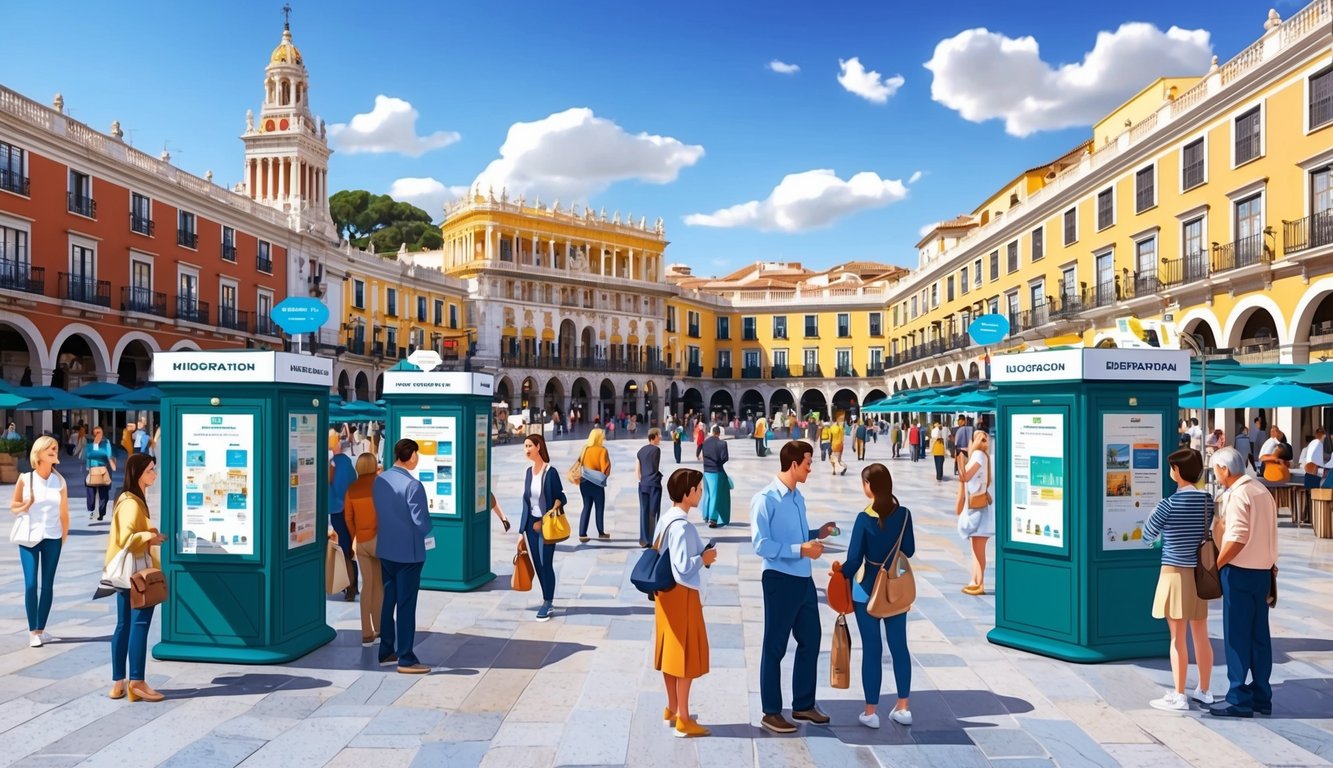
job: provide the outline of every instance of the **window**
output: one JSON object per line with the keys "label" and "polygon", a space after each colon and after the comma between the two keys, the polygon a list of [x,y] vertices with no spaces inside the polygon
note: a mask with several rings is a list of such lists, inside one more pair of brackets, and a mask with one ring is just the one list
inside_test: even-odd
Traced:
{"label": "window", "polygon": [[[1318,128],[1333,121],[1333,69],[1329,69],[1309,78],[1309,106],[1308,123],[1311,130]],[[0,145],[0,173],[3,173],[4,162],[3,151],[3,145]]]}
{"label": "window", "polygon": [[700,338],[700,313],[692,311],[687,312],[688,336],[694,338]]}
{"label": "window", "polygon": [[911,307],[910,311],[911,319],[915,319],[918,315],[918,300],[916,296],[912,296],[910,302]]}
{"label": "window", "polygon": [[1183,274],[1171,274],[1172,281],[1181,281],[1190,282],[1206,276],[1208,272],[1208,255],[1205,249],[1205,236],[1204,217],[1199,217],[1182,224],[1182,236]]}
{"label": "window", "polygon": [[1062,303],[1067,305],[1071,302],[1077,302],[1079,297],[1076,273],[1076,269],[1072,267],[1062,270],[1061,287],[1061,293]]}
{"label": "window", "polygon": [[196,217],[194,213],[183,211],[178,211],[178,244],[185,247],[193,249],[197,248],[198,242],[198,238],[196,226]]}
{"label": "window", "polygon": [[[1136,288],[1149,289],[1155,292],[1157,285],[1156,276],[1158,271],[1156,237],[1151,237],[1137,242],[1135,246],[1136,254]],[[1141,295],[1145,292],[1139,289],[1136,294]]]}
{"label": "window", "polygon": [[1235,203],[1235,266],[1249,265],[1258,262],[1263,248],[1263,203],[1262,194],[1256,194]]}
{"label": "window", "polygon": [[70,266],[71,282],[82,282],[94,280],[96,276],[95,253],[94,248],[77,245],[72,245]]}
{"label": "window", "polygon": [[1114,193],[1113,188],[1108,188],[1097,194],[1097,227],[1098,231],[1104,230],[1114,224]]}
{"label": "window", "polygon": [[397,291],[393,288],[387,288],[386,315],[393,317],[397,317]]}
{"label": "window", "polygon": [[805,338],[816,338],[819,336],[818,327],[818,315],[804,315],[804,322]]}
{"label": "window", "polygon": [[746,316],[742,318],[743,340],[749,341],[753,341],[757,339],[757,318],[753,316]]}
{"label": "window", "polygon": [[1063,238],[1065,247],[1071,245],[1078,241],[1077,224],[1077,208],[1072,208],[1063,213]]}
{"label": "window", "polygon": [[1135,176],[1135,191],[1136,213],[1141,213],[1156,205],[1155,182],[1155,169],[1152,165],[1138,171]]}
{"label": "window", "polygon": [[273,264],[271,256],[271,245],[268,241],[257,240],[257,251],[256,266],[258,271],[271,274],[273,271]]}
{"label": "window", "polygon": [[433,304],[433,324],[439,326],[443,324],[443,315],[444,301],[436,299]]}
{"label": "window", "polygon": [[717,368],[722,369],[724,374],[729,375],[731,366],[731,354],[730,350],[717,350]]}
{"label": "window", "polygon": [[220,293],[220,304],[223,309],[228,309],[235,310],[237,303],[237,286],[232,283],[224,283],[221,284]]}
{"label": "window", "polygon": [[28,244],[29,232],[0,225],[0,287],[30,290],[28,286],[30,259]]}
{"label": "window", "polygon": [[449,304],[449,328],[454,329],[458,329],[459,325],[458,305],[454,304]]}
{"label": "window", "polygon": [[803,351],[803,365],[807,374],[818,371],[819,367],[818,357],[819,351],[817,348],[805,348]]}
{"label": "window", "polygon": [[837,316],[837,336],[840,338],[846,338],[850,336],[850,321],[848,313],[839,313]]}
{"label": "window", "polygon": [[772,364],[775,369],[780,369],[785,373],[782,375],[787,375],[788,361],[788,349],[775,349],[772,353]]}
{"label": "window", "polygon": [[946,281],[946,301],[953,301],[955,297],[955,276],[949,275]]}
{"label": "window", "polygon": [[136,258],[131,260],[131,280],[126,303],[125,310],[130,311],[156,314],[154,298],[152,294],[152,264],[148,261]]}
{"label": "window", "polygon": [[137,193],[132,193],[131,198],[130,225],[131,231],[150,236],[154,234],[154,225],[151,214],[151,200],[147,196]]}
{"label": "window", "polygon": [[503,261],[513,261],[512,241],[504,238],[503,236],[499,238],[500,259]]}
{"label": "window", "polygon": [[884,347],[873,347],[869,349],[869,358],[867,375],[871,375],[878,376],[883,374],[883,361]]}
{"label": "window", "polygon": [[428,308],[428,301],[426,297],[419,296],[417,299],[417,322],[424,322],[427,320]]}
{"label": "window", "polygon": [[993,297],[989,299],[988,306],[988,310],[990,314],[999,314],[999,297]]}
{"label": "window", "polygon": [[398,345],[397,343],[398,329],[391,326],[386,328],[386,348],[384,352],[386,356],[397,357],[398,353]]}
{"label": "window", "polygon": [[1038,261],[1044,258],[1044,227],[1039,227],[1031,232],[1031,259],[1033,262]]}
{"label": "window", "polygon": [[1019,267],[1019,246],[1017,240],[1008,244],[1007,249],[1007,272],[1011,273],[1016,271]]}
{"label": "window", "polygon": [[72,169],[69,172],[68,211],[90,218],[96,218],[96,206],[92,196],[91,176]]}
{"label": "window", "polygon": [[989,277],[990,281],[994,281],[998,280],[999,274],[999,250],[991,252],[989,259]]}
{"label": "window", "polygon": [[275,327],[271,318],[273,303],[273,293],[264,289],[257,292],[256,332],[265,335],[276,335]]}
{"label": "window", "polygon": [[1095,256],[1096,286],[1097,302],[1098,306],[1105,306],[1118,299],[1118,287],[1116,283],[1114,265],[1114,252],[1105,252]]}
{"label": "window", "polygon": [[840,376],[848,376],[853,375],[852,352],[850,349],[838,349],[836,352],[836,374]]}
{"label": "window", "polygon": [[730,337],[730,318],[725,316],[716,317],[716,336],[717,340],[728,340]]}
{"label": "window", "polygon": [[974,273],[973,278],[973,286],[979,289],[982,285],[983,276],[982,273],[982,260],[979,258],[974,261],[973,266]]}
{"label": "window", "polygon": [[937,308],[939,305],[939,282],[931,283],[930,290],[930,304],[931,308]]}
{"label": "window", "polygon": [[1235,119],[1234,126],[1234,141],[1235,165],[1240,165],[1256,158],[1262,154],[1261,131],[1261,107],[1256,107]]}
{"label": "window", "polygon": [[1205,183],[1206,179],[1206,163],[1205,138],[1200,138],[1182,147],[1182,190],[1187,190]]}
{"label": "window", "polygon": [[1321,226],[1328,227],[1328,212],[1333,209],[1333,166],[1326,166],[1311,172],[1311,192],[1312,214],[1321,219]]}
{"label": "window", "polygon": [[666,330],[668,333],[677,332],[677,316],[676,307],[672,306],[667,307]]}
{"label": "window", "polygon": [[182,269],[179,273],[179,280],[176,319],[202,323],[207,321],[207,307],[199,301],[199,281],[198,274],[192,271],[187,271]]}
{"label": "window", "polygon": [[1008,316],[1008,320],[1012,323],[1016,323],[1020,312],[1020,295],[1018,291],[1013,291],[1005,295],[1006,299]]}
{"label": "window", "polygon": [[773,337],[776,339],[784,339],[788,338],[787,333],[787,317],[784,315],[773,316]]}
{"label": "window", "polygon": [[365,309],[365,281],[356,278],[353,283],[353,306],[358,309]]}
{"label": "window", "polygon": [[969,269],[966,265],[960,269],[960,277],[959,284],[961,289],[961,293],[966,294],[970,291]]}
{"label": "window", "polygon": [[869,312],[869,335],[873,337],[882,337],[883,333],[882,322],[882,312]]}
{"label": "window", "polygon": [[234,228],[226,226],[222,226],[222,258],[227,261],[236,262],[236,234]]}
{"label": "window", "polygon": [[759,350],[743,350],[743,369],[751,372],[756,371],[761,367]]}
{"label": "window", "polygon": [[1034,314],[1045,305],[1044,281],[1039,281],[1030,285],[1030,306]]}
{"label": "window", "polygon": [[29,179],[26,173],[26,151],[6,142],[0,142],[0,189],[25,196],[29,194]]}
{"label": "window", "polygon": [[237,330],[245,330],[243,316],[238,312],[237,301],[237,284],[223,281],[220,286],[218,317],[218,324],[224,327]]}

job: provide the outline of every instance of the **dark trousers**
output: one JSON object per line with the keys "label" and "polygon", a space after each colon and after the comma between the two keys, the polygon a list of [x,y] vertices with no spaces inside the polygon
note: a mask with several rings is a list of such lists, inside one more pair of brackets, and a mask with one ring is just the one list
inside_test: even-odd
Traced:
{"label": "dark trousers", "polygon": [[1269,570],[1249,569],[1229,565],[1222,568],[1224,647],[1230,686],[1226,698],[1229,704],[1246,711],[1272,708],[1272,689],[1269,681],[1272,667],[1272,651],[1267,600],[1271,576]]}
{"label": "dark trousers", "polygon": [[98,516],[98,520],[104,519],[107,505],[109,501],[110,489],[110,485],[103,486],[85,486],[87,511],[91,514],[96,509]]}
{"label": "dark trousers", "polygon": [[590,512],[594,512],[596,528],[599,535],[606,533],[604,524],[606,491],[604,487],[587,480],[578,484],[583,501],[583,508],[580,516],[579,527],[579,535],[585,538],[588,534]]}
{"label": "dark trousers", "polygon": [[29,631],[44,630],[52,607],[54,580],[63,545],[62,538],[48,538],[31,547],[23,546],[18,547],[25,585],[24,599]]}
{"label": "dark trousers", "polygon": [[556,580],[553,564],[553,557],[556,548],[554,544],[547,543],[540,532],[531,530],[531,521],[529,527],[524,532],[527,538],[528,548],[532,558],[536,575],[540,584],[544,602],[552,602]]}
{"label": "dark trousers", "polygon": [[424,563],[403,563],[380,558],[383,587],[383,604],[381,614],[381,633],[379,655],[381,661],[396,653],[399,666],[409,666],[420,663],[414,652],[416,624],[416,610],[421,577]]}
{"label": "dark trousers", "polygon": [[659,519],[662,493],[662,486],[658,483],[646,491],[641,485],[639,491],[640,523],[640,542],[652,544],[652,537]]}
{"label": "dark trousers", "polygon": [[[148,636],[155,607],[134,610],[131,605],[129,590],[118,590],[117,595],[117,623],[111,640],[112,672],[113,681],[129,680],[136,681],[145,681],[145,674]],[[128,659],[128,677],[126,668]]]}
{"label": "dark trousers", "polygon": [[358,591],[358,572],[353,547],[353,537],[348,527],[343,513],[329,513],[330,525],[338,536],[337,546],[342,552],[347,563],[350,585],[350,589],[354,592]]}
{"label": "dark trousers", "polygon": [[765,449],[764,445],[765,442],[763,436],[754,438],[756,454],[759,457],[763,457]]}
{"label": "dark trousers", "polygon": [[935,465],[937,481],[942,481],[943,477],[943,469],[945,456],[941,455],[933,456]]}
{"label": "dark trousers", "polygon": [[821,631],[816,590],[812,578],[795,576],[766,569],[761,577],[764,602],[764,627],[762,643],[760,675],[761,703],[764,714],[779,714],[783,709],[781,678],[781,665],[790,638],[794,637],[797,643],[792,679],[792,711],[802,711],[814,708],[817,682],[817,666],[820,649]]}
{"label": "dark trousers", "polygon": [[680,464],[682,459],[682,443],[679,441],[673,441],[673,446],[674,456],[676,464]]}

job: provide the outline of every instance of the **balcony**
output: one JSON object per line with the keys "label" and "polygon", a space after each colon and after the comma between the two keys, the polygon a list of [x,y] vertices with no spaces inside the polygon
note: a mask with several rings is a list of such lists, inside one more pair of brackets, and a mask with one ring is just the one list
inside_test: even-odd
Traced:
{"label": "balcony", "polygon": [[813,365],[803,365],[797,376],[800,378],[823,378],[821,367],[817,364]]}
{"label": "balcony", "polygon": [[185,321],[202,324],[208,324],[209,318],[209,306],[206,302],[202,302],[191,296],[178,296],[176,311],[176,320]]}
{"label": "balcony", "polygon": [[178,229],[177,240],[178,245],[192,249],[197,249],[198,243],[198,237],[197,233]]}
{"label": "balcony", "polygon": [[[273,274],[273,262],[271,258],[261,255],[256,256],[256,269],[262,273]],[[392,316],[396,316],[396,313],[386,313]]]}
{"label": "balcony", "polygon": [[221,259],[234,263],[237,261],[237,257],[236,246],[224,243],[221,249]]}
{"label": "balcony", "polygon": [[230,306],[223,305],[219,307],[218,325],[224,328],[237,331],[246,332],[250,331],[250,313],[246,311],[242,311]]}
{"label": "balcony", "polygon": [[712,378],[717,379],[729,379],[733,378],[733,369],[729,366],[725,367],[716,367],[712,369]]}
{"label": "balcony", "polygon": [[1064,293],[1061,297],[1055,309],[1051,314],[1054,320],[1065,320],[1074,318],[1078,316],[1089,307],[1085,296],[1081,294],[1077,296],[1071,296]]}
{"label": "balcony", "polygon": [[0,169],[0,190],[3,190],[25,196],[30,196],[30,187],[29,178],[11,170],[6,170]]}
{"label": "balcony", "polygon": [[44,294],[44,268],[31,266],[27,261],[0,259],[0,289],[9,290],[38,295]]}
{"label": "balcony", "polygon": [[273,337],[280,337],[281,333],[272,319],[272,317],[267,315],[257,315],[255,319],[255,333],[259,335]]}
{"label": "balcony", "polygon": [[132,213],[130,213],[130,231],[152,237],[155,233],[155,223],[151,218]]}
{"label": "balcony", "polygon": [[790,378],[792,375],[790,367],[786,365],[773,365],[770,369],[770,378],[777,379],[781,379]]}
{"label": "balcony", "polygon": [[1158,273],[1150,273],[1136,272],[1133,279],[1133,297],[1143,298],[1158,294],[1163,286]]}
{"label": "balcony", "polygon": [[167,314],[166,309],[167,303],[165,293],[153,291],[147,288],[124,286],[121,290],[121,311],[142,313],[165,318]]}
{"label": "balcony", "polygon": [[759,379],[763,377],[763,369],[759,366],[747,366],[741,368],[741,379]]}
{"label": "balcony", "polygon": [[352,337],[347,341],[347,349],[349,353],[361,356],[366,355],[367,345],[365,339]]}
{"label": "balcony", "polygon": [[1263,262],[1268,262],[1272,260],[1271,254],[1263,243],[1264,235],[1260,233],[1219,246],[1214,249],[1213,272],[1222,272],[1249,266]]}
{"label": "balcony", "polygon": [[1284,231],[1284,251],[1289,254],[1296,253],[1310,249],[1333,244],[1333,210],[1327,210],[1296,221],[1283,221]]}
{"label": "balcony", "polygon": [[110,282],[68,273],[62,272],[58,275],[59,296],[64,299],[109,308],[111,304],[110,295]]}
{"label": "balcony", "polygon": [[1200,281],[1208,277],[1211,270],[1206,252],[1198,252],[1176,259],[1163,259],[1159,276],[1162,287],[1171,287]]}
{"label": "balcony", "polygon": [[376,357],[383,357],[385,353],[385,347],[384,342],[376,341],[371,344],[371,356]]}
{"label": "balcony", "polygon": [[691,338],[700,338],[700,326],[693,324],[689,325],[687,335]]}
{"label": "balcony", "polygon": [[871,364],[866,371],[866,377],[871,378],[880,378],[885,376],[886,369],[883,364]]}
{"label": "balcony", "polygon": [[839,378],[854,378],[859,376],[856,369],[850,366],[839,366],[835,368],[835,376]]}
{"label": "balcony", "polygon": [[69,212],[84,216],[90,218],[96,218],[96,201],[89,197],[70,192],[68,195],[68,208]]}
{"label": "balcony", "polygon": [[1120,293],[1121,293],[1119,279],[1115,280],[1101,282],[1097,284],[1094,296],[1094,303],[1096,307],[1106,307],[1111,306],[1121,300]]}
{"label": "balcony", "polygon": [[702,378],[703,374],[703,368],[700,364],[692,363],[688,365],[686,375],[690,378]]}

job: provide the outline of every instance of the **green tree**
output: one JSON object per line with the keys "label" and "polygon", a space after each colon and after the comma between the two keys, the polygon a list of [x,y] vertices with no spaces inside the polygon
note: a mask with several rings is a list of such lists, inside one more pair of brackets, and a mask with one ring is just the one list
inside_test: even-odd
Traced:
{"label": "green tree", "polygon": [[439,230],[427,212],[406,202],[396,201],[387,195],[374,195],[365,190],[341,190],[330,197],[330,213],[341,237],[360,247],[372,246],[377,252],[395,252],[404,244],[412,251],[441,247],[442,240]]}

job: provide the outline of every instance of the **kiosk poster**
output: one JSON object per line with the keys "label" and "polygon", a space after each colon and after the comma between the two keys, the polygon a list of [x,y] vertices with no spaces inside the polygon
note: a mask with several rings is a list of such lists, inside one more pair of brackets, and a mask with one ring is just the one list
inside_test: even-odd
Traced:
{"label": "kiosk poster", "polygon": [[319,449],[318,416],[314,413],[290,413],[289,418],[288,447],[288,464],[289,476],[287,486],[288,550],[315,543],[316,539],[318,473],[316,464]]}
{"label": "kiosk poster", "polygon": [[254,475],[255,416],[251,414],[229,414],[215,415],[205,414],[183,414],[181,418],[182,450],[182,518],[177,550],[181,554],[214,555],[252,555],[255,550]]}
{"label": "kiosk poster", "polygon": [[419,462],[412,474],[425,486],[430,514],[457,515],[456,496],[456,458],[457,454],[456,433],[456,418],[451,416],[402,416],[399,423],[400,438],[417,441],[419,448]]}
{"label": "kiosk poster", "polygon": [[474,475],[475,512],[483,515],[489,511],[488,484],[489,471],[488,460],[488,448],[489,414],[478,414],[475,418],[475,471]]}
{"label": "kiosk poster", "polygon": [[1163,484],[1162,433],[1162,414],[1141,413],[1103,413],[1103,523],[1106,527],[1102,547],[1104,551],[1144,549],[1143,526],[1161,498]]}
{"label": "kiosk poster", "polygon": [[1065,474],[1064,415],[1059,413],[1023,413],[1012,415],[1010,432],[1012,465],[1012,541],[1061,549],[1065,542]]}

